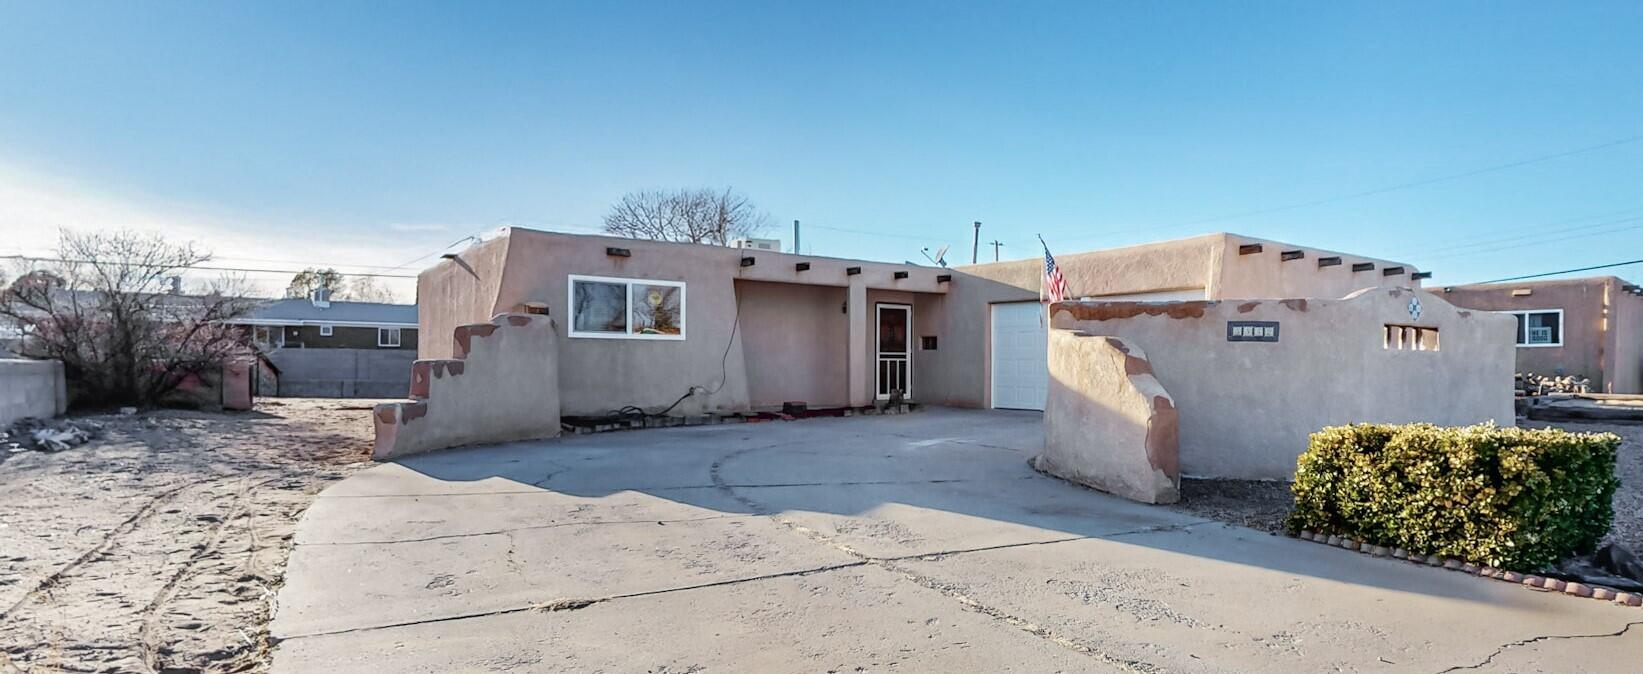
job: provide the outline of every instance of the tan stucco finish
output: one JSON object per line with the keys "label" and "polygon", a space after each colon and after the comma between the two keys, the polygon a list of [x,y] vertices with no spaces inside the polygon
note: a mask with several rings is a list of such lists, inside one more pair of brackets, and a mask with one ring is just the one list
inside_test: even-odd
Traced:
{"label": "tan stucco finish", "polygon": [[1179,500],[1178,415],[1173,400],[1154,376],[1146,354],[1134,343],[1114,337],[1098,337],[1082,331],[1055,329],[1049,333],[1049,385],[1044,416],[1044,448],[1032,463],[1038,470],[1100,490],[1145,503],[1172,503]]}
{"label": "tan stucco finish", "polygon": [[449,447],[551,437],[560,432],[560,407],[558,377],[558,339],[551,318],[538,315],[500,314],[488,322],[457,327],[454,342],[461,344],[456,358],[419,360],[413,367],[411,390],[414,401],[379,405],[372,413],[377,435],[372,458],[383,460]]}
{"label": "tan stucco finish", "polygon": [[[885,301],[913,306],[912,401],[978,408],[990,405],[990,304],[1036,300],[1042,266],[1038,259],[946,269],[600,236],[573,235],[514,228],[429,268],[419,277],[420,358],[448,358],[455,352],[450,337],[455,327],[535,304],[547,307],[560,337],[560,387],[565,415],[604,415],[629,404],[656,412],[693,390],[670,414],[733,412],[773,407],[790,400],[820,406],[872,404],[876,390],[875,304]],[[1280,261],[1281,252],[1296,247],[1264,241],[1262,253],[1238,256],[1238,245],[1259,241],[1228,234],[1211,235],[1091,253],[1066,253],[1059,258],[1075,295],[1107,295],[1200,289],[1210,297],[1335,297],[1382,280],[1378,272],[1350,272],[1350,264],[1367,258],[1346,256],[1342,265],[1318,268],[1316,259],[1328,252],[1306,249],[1303,260]],[[684,282],[687,288],[685,340],[575,338],[569,335],[568,278],[573,275]],[[936,349],[921,349],[924,336],[936,337]],[[626,249],[629,256],[608,255],[606,248]]]}
{"label": "tan stucco finish", "polygon": [[[1491,421],[1505,425],[1512,424],[1513,319],[1509,316],[1457,309],[1434,294],[1402,288],[1375,288],[1338,300],[1308,299],[1186,302],[1165,304],[1072,302],[1054,305],[1051,327],[1121,338],[1146,350],[1154,375],[1173,398],[1180,415],[1180,457],[1183,475],[1254,479],[1289,479],[1310,433],[1326,426],[1364,422],[1464,425]],[[1387,349],[1384,328],[1389,323],[1439,329],[1438,351]],[[1227,336],[1228,321],[1275,321],[1279,328],[1279,342],[1230,342]],[[1410,316],[1410,299],[1420,299],[1420,317]]]}
{"label": "tan stucco finish", "polygon": [[1442,295],[1455,305],[1486,311],[1522,311],[1559,309],[1563,311],[1562,342],[1560,346],[1527,346],[1516,348],[1517,371],[1545,375],[1566,375],[1589,378],[1594,391],[1630,394],[1643,393],[1643,298],[1622,290],[1631,284],[1613,275],[1585,278],[1459,286],[1444,289]]}

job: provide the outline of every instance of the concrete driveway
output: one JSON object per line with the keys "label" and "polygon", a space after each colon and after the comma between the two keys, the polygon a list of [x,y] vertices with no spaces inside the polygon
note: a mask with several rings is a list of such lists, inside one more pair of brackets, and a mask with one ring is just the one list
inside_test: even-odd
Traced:
{"label": "concrete driveway", "polygon": [[1026,463],[1042,439],[1038,414],[935,409],[914,414],[624,432],[445,452],[372,468],[324,491],[302,521],[274,621],[276,672],[606,671],[611,672],[1131,671],[1210,672],[1287,671],[1634,671],[1643,646],[1643,610],[1533,591],[1495,581],[1337,550],[1117,499],[1037,474]]}

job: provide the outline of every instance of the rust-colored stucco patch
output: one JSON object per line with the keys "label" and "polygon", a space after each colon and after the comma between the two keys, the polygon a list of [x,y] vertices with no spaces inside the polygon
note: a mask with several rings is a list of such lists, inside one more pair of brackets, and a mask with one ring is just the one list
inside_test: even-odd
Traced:
{"label": "rust-colored stucco patch", "polygon": [[1063,302],[1052,305],[1052,315],[1057,311],[1066,311],[1077,320],[1088,320],[1101,321],[1134,317],[1140,315],[1156,316],[1163,315],[1173,319],[1200,318],[1204,315],[1206,308],[1218,302],[1201,300],[1160,303],[1122,302]]}
{"label": "rust-colored stucco patch", "polygon": [[488,323],[461,325],[454,329],[455,357],[464,359],[471,349],[471,340],[473,336],[485,337],[494,333],[498,326]]}
{"label": "rust-colored stucco patch", "polygon": [[401,418],[402,422],[407,422],[425,416],[428,411],[428,403],[424,402],[416,402],[412,403],[399,403],[402,410]]}
{"label": "rust-colored stucco patch", "polygon": [[1159,395],[1153,398],[1153,414],[1149,425],[1145,442],[1149,461],[1154,468],[1162,471],[1173,480],[1179,478],[1179,413],[1167,396]]}
{"label": "rust-colored stucco patch", "polygon": [[1280,300],[1280,304],[1294,311],[1300,312],[1304,312],[1308,311],[1308,303],[1307,299],[1301,298],[1293,298]]}
{"label": "rust-colored stucco patch", "polygon": [[1117,338],[1108,337],[1107,341],[1114,348],[1125,355],[1124,367],[1126,376],[1149,375],[1153,373],[1149,360],[1133,355],[1125,345],[1123,341]]}
{"label": "rust-colored stucco patch", "polygon": [[391,424],[395,423],[395,408],[398,403],[385,403],[376,406],[374,411],[377,421],[383,424]]}
{"label": "rust-colored stucco patch", "polygon": [[1240,313],[1247,313],[1253,310],[1259,306],[1262,303],[1258,301],[1253,301],[1247,302],[1238,305],[1237,310]]}

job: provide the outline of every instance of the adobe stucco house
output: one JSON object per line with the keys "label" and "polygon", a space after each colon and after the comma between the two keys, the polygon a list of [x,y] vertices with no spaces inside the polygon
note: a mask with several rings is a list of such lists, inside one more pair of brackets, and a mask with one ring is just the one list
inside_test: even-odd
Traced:
{"label": "adobe stucco house", "polygon": [[1583,278],[1470,285],[1443,288],[1442,297],[1457,306],[1511,314],[1517,318],[1516,354],[1517,372],[1589,378],[1593,392],[1634,394],[1643,392],[1643,300],[1639,287],[1613,275]]}
{"label": "adobe stucco house", "polygon": [[[602,415],[626,406],[663,409],[696,385],[705,390],[679,404],[674,413],[778,408],[787,401],[804,401],[812,407],[866,406],[900,389],[908,400],[954,406],[1042,409],[1046,374],[1046,324],[1038,298],[1042,261],[1031,259],[944,269],[711,246],[556,233],[514,228],[422,273],[418,285],[421,359],[451,358],[453,329],[536,304],[554,318],[559,335],[561,404],[564,415]],[[1340,297],[1365,286],[1419,285],[1420,275],[1410,265],[1304,248],[1228,234],[1215,234],[1166,242],[1057,257],[1074,298],[1166,300],[1277,297]],[[665,326],[646,313],[655,300]]]}
{"label": "adobe stucco house", "polygon": [[[412,376],[412,401],[378,408],[378,458],[458,444],[555,435],[561,416],[602,416],[624,409],[676,416],[778,409],[785,403],[858,408],[897,397],[926,404],[1044,410],[1051,390],[1075,391],[1088,402],[1134,383],[1081,369],[1077,387],[1052,377],[1051,327],[1066,321],[1039,301],[1041,259],[941,268],[788,254],[767,251],[511,229],[430,268],[419,276],[419,358]],[[1283,478],[1292,470],[1296,429],[1325,421],[1510,422],[1510,348],[1502,317],[1459,311],[1419,288],[1425,276],[1410,265],[1225,234],[1057,257],[1075,303],[1095,307],[1064,327],[1082,334],[1122,335],[1166,349],[1159,381],[1179,387],[1195,407],[1175,419],[1148,403],[1121,424],[1147,430],[1147,440],[1192,449],[1176,463],[1237,477]],[[1291,425],[1249,416],[1284,413],[1284,404],[1311,405],[1317,390],[1340,398]],[[1461,379],[1479,380],[1480,390],[1500,392],[1433,406],[1430,396]],[[1241,434],[1236,445],[1216,442],[1223,414],[1262,432]],[[1210,450],[1242,458],[1225,462],[1202,455]],[[1240,368],[1249,374],[1218,379],[1215,372]],[[1262,381],[1257,391],[1239,382]]]}

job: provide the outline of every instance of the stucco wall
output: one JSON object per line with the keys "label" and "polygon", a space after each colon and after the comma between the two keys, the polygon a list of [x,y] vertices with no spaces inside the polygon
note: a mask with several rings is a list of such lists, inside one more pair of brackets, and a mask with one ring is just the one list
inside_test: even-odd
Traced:
{"label": "stucco wall", "polygon": [[[1092,296],[1203,288],[1210,282],[1211,260],[1224,239],[1224,235],[1214,234],[1184,239],[1095,251],[1053,250],[1072,297]],[[1044,262],[1041,255],[1026,259],[956,267],[963,273],[1030,291],[1035,298],[1040,288]]]}
{"label": "stucco wall", "polygon": [[439,262],[419,274],[417,286],[418,321],[417,357],[425,359],[450,358],[453,352],[452,335],[455,328],[460,325],[487,321],[495,314],[511,308],[499,307],[498,298],[511,237],[503,236],[479,243],[462,252],[459,258]]}
{"label": "stucco wall", "polygon": [[[560,334],[562,408],[566,415],[601,415],[630,404],[654,411],[668,406],[694,387],[718,391],[691,396],[672,411],[676,414],[745,410],[755,404],[749,384],[748,341],[739,336],[731,342],[736,316],[736,281],[796,284],[844,289],[851,286],[908,293],[945,294],[949,285],[936,279],[947,270],[711,246],[551,233],[518,228],[433,266],[418,279],[423,353],[435,357],[449,352],[438,327],[471,321],[481,313],[515,310],[526,302],[546,304]],[[568,297],[570,274],[686,283],[685,340],[617,339],[570,337]],[[816,359],[805,364],[809,372],[784,371],[780,377],[789,382],[807,378],[824,382],[837,374],[838,364]],[[607,247],[627,249],[629,256],[607,255]],[[752,267],[740,264],[744,255],[756,259]],[[755,361],[771,357],[767,350],[753,356]],[[741,328],[760,330],[750,319]],[[772,392],[787,384],[775,383]]]}
{"label": "stucco wall", "polygon": [[[1421,281],[1412,277],[1420,270],[1409,264],[1235,235],[1226,233],[1211,258],[1211,278],[1205,299],[1290,298],[1338,299],[1365,288],[1382,286],[1393,287],[1421,287]],[[1246,254],[1240,253],[1241,246],[1259,243],[1262,251]],[[1285,251],[1300,251],[1301,257],[1288,260],[1282,259]],[[1320,260],[1339,257],[1339,263],[1320,267]],[[1372,264],[1372,269],[1352,271],[1357,264]],[[1387,275],[1385,271],[1401,269],[1398,274]]]}
{"label": "stucco wall", "polygon": [[0,430],[20,419],[29,417],[50,418],[63,413],[67,408],[67,391],[62,363],[58,361],[0,358]]}
{"label": "stucco wall", "polygon": [[[1090,252],[1054,251],[1073,298],[1202,289],[1204,299],[1305,297],[1310,298],[1339,298],[1366,287],[1387,286],[1421,287],[1412,275],[1418,271],[1413,265],[1225,233],[1217,233],[1182,239]],[[958,267],[964,273],[1032,291],[1035,295],[1040,290],[1043,258],[1036,258]],[[1261,252],[1240,255],[1241,245],[1260,244]],[[1341,257],[1341,264],[1319,267],[1319,259]],[[1371,263],[1374,270],[1352,272],[1354,263]],[[1285,261],[1281,258],[1284,251],[1301,251],[1301,257]],[[1402,266],[1402,274],[1384,276],[1385,269]]]}
{"label": "stucco wall", "polygon": [[1172,503],[1179,500],[1179,415],[1171,398],[1154,376],[1147,355],[1135,344],[1116,337],[1098,337],[1082,331],[1052,330],[1049,335],[1049,384],[1044,415],[1045,446],[1032,462],[1037,469],[1090,487],[1146,503]]}
{"label": "stucco wall", "polygon": [[[1570,375],[1590,378],[1594,391],[1608,391],[1605,364],[1612,358],[1603,329],[1605,292],[1613,276],[1528,283],[1462,286],[1445,289],[1441,296],[1456,306],[1488,311],[1514,311],[1552,309],[1563,309],[1563,344],[1555,347],[1516,347],[1516,371],[1544,375]],[[1513,296],[1513,291],[1529,290],[1529,295]]]}
{"label": "stucco wall", "polygon": [[[1428,422],[1451,426],[1493,421],[1507,426],[1514,422],[1511,393],[1514,322],[1509,316],[1457,309],[1433,294],[1397,288],[1368,289],[1343,300],[1272,300],[1181,302],[1164,304],[1069,302],[1053,306],[1052,327],[1124,338],[1146,351],[1157,379],[1174,399],[1180,415],[1180,457],[1183,475],[1254,479],[1289,479],[1309,434],[1325,426],[1362,422]],[[1384,326],[1390,324],[1438,328],[1441,347],[1435,351],[1394,350],[1384,347]],[[1277,321],[1279,342],[1228,342],[1227,321]],[[1422,305],[1419,319],[1409,316],[1409,301],[1418,294]]]}
{"label": "stucco wall", "polygon": [[549,317],[502,313],[486,323],[458,326],[453,332],[453,359],[417,360],[410,393],[416,401],[378,405],[373,414],[376,436],[373,458],[383,460],[449,447],[557,436],[560,430],[557,366],[559,340]]}
{"label": "stucco wall", "polygon": [[916,355],[917,396],[921,401],[964,407],[985,407],[989,406],[991,373],[988,363],[991,333],[991,303],[1034,300],[1037,290],[1028,290],[984,278],[955,273],[948,296],[915,303],[915,323],[920,333],[937,336],[937,350],[931,351],[919,350]]}
{"label": "stucco wall", "polygon": [[842,309],[847,295],[844,288],[747,281],[735,284],[740,301],[741,341],[748,377],[750,402],[756,408],[778,407],[786,401],[803,401],[814,407],[842,406],[848,403],[847,376],[848,317]]}
{"label": "stucco wall", "polygon": [[1634,394],[1643,393],[1643,297],[1617,291],[1612,296],[1611,305],[1614,352],[1614,370],[1608,378],[1613,393],[1625,393]]}

